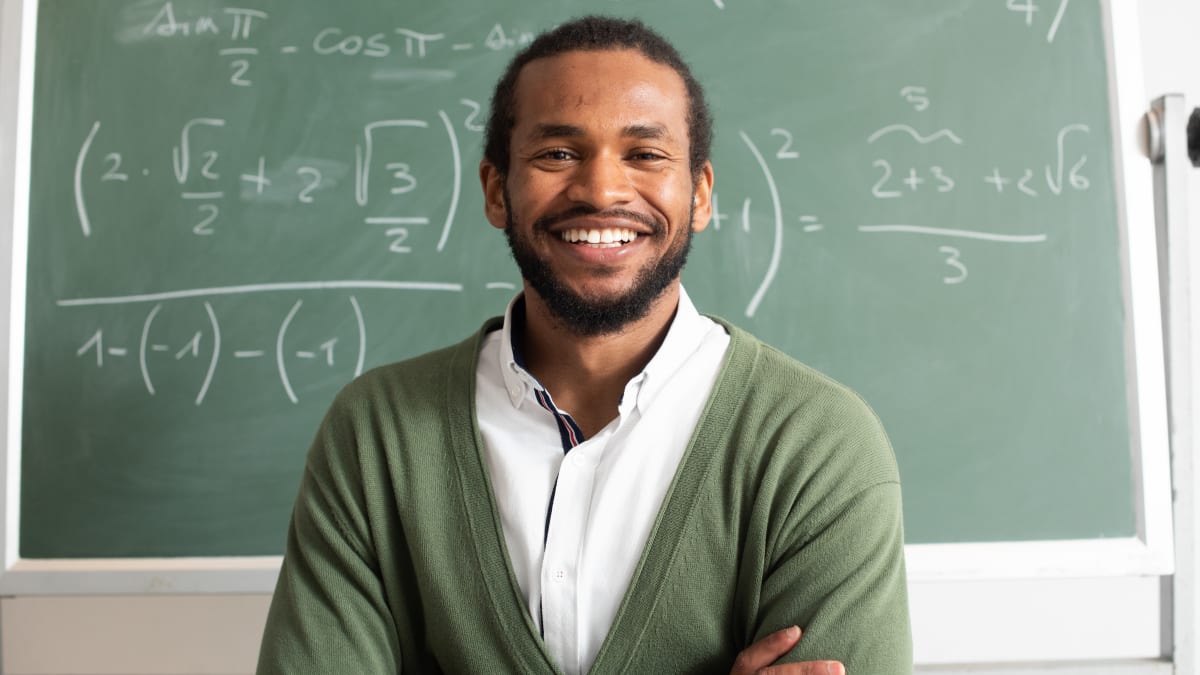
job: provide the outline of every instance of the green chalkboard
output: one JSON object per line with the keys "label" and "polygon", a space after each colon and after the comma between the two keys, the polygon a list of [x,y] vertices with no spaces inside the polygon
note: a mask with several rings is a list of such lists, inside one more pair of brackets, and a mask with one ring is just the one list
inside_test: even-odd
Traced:
{"label": "green chalkboard", "polygon": [[520,281],[500,234],[484,222],[476,172],[490,88],[507,59],[536,32],[587,10],[641,16],[679,45],[706,84],[716,113],[716,222],[699,236],[683,281],[701,310],[727,318],[858,390],[877,409],[893,439],[905,483],[909,543],[1082,539],[1132,536],[1136,528],[1123,276],[1103,8],[1097,0],[1033,3],[959,0],[819,3],[777,0],[318,2],[187,0],[42,0],[38,6],[28,235],[19,541],[22,558],[278,555],[308,442],[333,394],[360,371],[459,340],[504,308]]}

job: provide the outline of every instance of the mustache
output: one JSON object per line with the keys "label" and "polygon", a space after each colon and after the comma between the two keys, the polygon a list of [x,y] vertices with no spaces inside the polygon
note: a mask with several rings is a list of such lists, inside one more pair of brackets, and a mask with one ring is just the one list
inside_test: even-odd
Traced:
{"label": "mustache", "polygon": [[602,210],[591,206],[581,205],[558,213],[545,215],[535,220],[533,226],[535,231],[546,232],[551,227],[565,221],[584,216],[597,216],[603,218],[617,218],[635,221],[647,227],[656,235],[662,235],[665,231],[665,225],[648,215],[623,209],[612,209]]}

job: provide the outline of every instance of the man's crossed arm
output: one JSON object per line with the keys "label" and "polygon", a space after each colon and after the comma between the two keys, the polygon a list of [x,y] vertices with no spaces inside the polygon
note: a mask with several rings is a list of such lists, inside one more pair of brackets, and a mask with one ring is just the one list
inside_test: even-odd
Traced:
{"label": "man's crossed arm", "polygon": [[793,626],[768,635],[748,647],[739,653],[730,675],[847,675],[843,665],[837,661],[811,661],[771,665],[793,648],[801,638],[801,631],[797,626]]}

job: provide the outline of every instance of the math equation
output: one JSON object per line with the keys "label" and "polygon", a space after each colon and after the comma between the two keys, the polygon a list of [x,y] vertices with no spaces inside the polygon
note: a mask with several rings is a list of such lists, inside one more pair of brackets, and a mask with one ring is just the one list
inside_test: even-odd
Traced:
{"label": "math equation", "polygon": [[[55,163],[32,188],[36,196],[50,183],[68,188],[69,220],[56,200],[54,243],[85,264],[30,299],[85,318],[67,321],[60,355],[97,372],[128,371],[147,397],[171,387],[188,389],[195,406],[204,405],[220,372],[232,368],[253,371],[283,399],[298,404],[305,388],[294,383],[323,368],[342,380],[362,372],[401,319],[434,319],[447,307],[467,304],[475,316],[491,313],[521,286],[496,232],[484,226],[476,172],[492,86],[504,64],[547,23],[531,14],[449,21],[443,12],[402,11],[309,17],[276,3],[231,6],[175,1],[127,4],[98,17],[96,60],[108,81],[56,131]],[[684,282],[716,298],[718,313],[773,324],[797,294],[873,276],[931,302],[978,302],[982,290],[1003,283],[1019,261],[1061,255],[1059,238],[1073,235],[1063,216],[1111,189],[1107,119],[1090,106],[1067,104],[1025,119],[968,104],[977,82],[952,78],[920,52],[860,82],[854,77],[868,66],[852,64],[825,84],[792,85],[775,70],[737,95],[740,78],[697,51],[717,114],[712,221],[695,245],[703,259],[722,258],[714,281]],[[1053,7],[1008,1],[974,5],[980,22],[1003,22],[1011,43],[1003,58],[1035,49],[1042,62],[1057,58],[1081,13],[1064,0]],[[700,24],[706,36],[732,30],[745,8],[717,1]],[[419,311],[364,310],[363,294],[423,295]],[[822,87],[863,100],[840,113]],[[296,336],[292,329],[309,315],[329,326]],[[837,262],[837,279],[815,278],[821,258]],[[259,298],[273,298],[269,309],[245,310]],[[150,260],[153,272],[140,270],[134,251]],[[802,55],[808,47],[799,38],[789,48]]]}

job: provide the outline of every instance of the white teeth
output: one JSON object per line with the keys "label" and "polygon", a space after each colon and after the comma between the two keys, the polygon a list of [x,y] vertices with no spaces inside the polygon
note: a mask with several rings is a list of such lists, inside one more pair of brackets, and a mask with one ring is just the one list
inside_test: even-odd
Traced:
{"label": "white teeth", "polygon": [[638,235],[635,231],[623,228],[587,229],[577,229],[564,230],[560,234],[562,240],[573,243],[583,243],[591,245],[617,245],[634,241]]}

